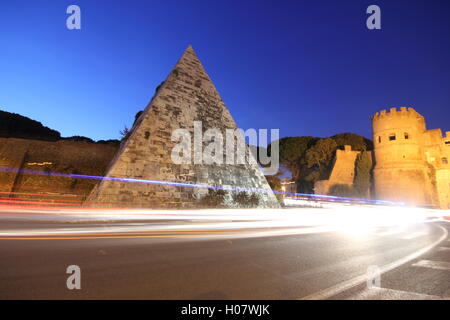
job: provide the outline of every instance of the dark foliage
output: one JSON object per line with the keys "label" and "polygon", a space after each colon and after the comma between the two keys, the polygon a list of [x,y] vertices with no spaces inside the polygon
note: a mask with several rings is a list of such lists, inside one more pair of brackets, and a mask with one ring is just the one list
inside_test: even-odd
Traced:
{"label": "dark foliage", "polygon": [[361,151],[368,150],[373,150],[373,145],[372,141],[356,134],[350,133],[344,133],[335,135],[329,138],[320,138],[307,136],[303,137],[286,137],[279,140],[280,162],[281,167],[287,169],[291,174],[292,178],[297,184],[297,191],[301,193],[313,193],[314,183],[319,180],[328,178],[334,163],[336,149],[340,148],[342,149],[344,145],[348,145],[352,146],[352,150]]}
{"label": "dark foliage", "polygon": [[254,208],[258,206],[259,202],[259,197],[256,193],[252,193],[250,194],[244,191],[242,191],[237,193],[233,194],[233,200],[239,207],[248,208]]}
{"label": "dark foliage", "polygon": [[42,125],[42,123],[14,113],[5,112],[0,110],[0,137],[11,138],[20,138],[38,140],[53,141],[58,141],[61,137],[59,132],[51,129]]}
{"label": "dark foliage", "polygon": [[109,145],[117,147],[120,146],[120,140],[115,139],[112,139],[108,140],[99,140],[98,139],[97,144],[102,144]]}
{"label": "dark foliage", "polygon": [[135,119],[133,123],[133,128],[135,124],[141,115],[142,115],[143,111],[144,110],[137,112],[135,116]]}
{"label": "dark foliage", "polygon": [[63,140],[79,142],[94,143],[96,142],[90,138],[82,136],[74,136],[70,137],[65,137],[60,139]]}
{"label": "dark foliage", "polygon": [[343,134],[338,134],[331,137],[330,138],[334,140],[338,146],[342,148],[345,145],[350,145],[354,151],[362,151],[366,150],[369,151],[373,150],[373,142],[370,140],[364,137],[357,134],[351,133],[341,133]]}
{"label": "dark foliage", "polygon": [[208,193],[202,198],[200,200],[200,204],[203,206],[210,208],[216,208],[223,207],[226,194],[226,191],[219,189],[208,189]]}
{"label": "dark foliage", "polygon": [[372,171],[373,165],[372,158],[370,153],[366,151],[362,151],[358,156],[356,160],[355,170],[355,174],[354,187],[356,191],[360,197],[365,198],[370,197],[370,189],[372,177]]}

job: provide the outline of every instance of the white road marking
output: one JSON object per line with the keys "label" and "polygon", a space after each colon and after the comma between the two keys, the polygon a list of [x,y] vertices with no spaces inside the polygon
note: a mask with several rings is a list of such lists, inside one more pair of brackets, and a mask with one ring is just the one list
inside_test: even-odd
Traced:
{"label": "white road marking", "polygon": [[[300,298],[300,300],[320,300],[327,299],[338,294],[363,283],[367,282],[367,274],[361,275],[346,281],[344,281],[336,285],[312,294],[304,297]],[[444,227],[439,226],[440,229],[444,231],[444,233],[438,240],[431,244],[405,257],[384,266],[380,267],[380,274],[385,273],[398,267],[404,264],[416,259],[432,249],[448,237],[448,232]]]}
{"label": "white road marking", "polygon": [[431,295],[423,294],[416,293],[384,288],[369,288],[371,289],[366,289],[359,293],[346,299],[349,300],[450,300],[450,297],[443,297]]}
{"label": "white road marking", "polygon": [[424,260],[422,260],[414,264],[411,266],[428,268],[440,270],[446,270],[444,271],[450,270],[450,262],[438,261]]}

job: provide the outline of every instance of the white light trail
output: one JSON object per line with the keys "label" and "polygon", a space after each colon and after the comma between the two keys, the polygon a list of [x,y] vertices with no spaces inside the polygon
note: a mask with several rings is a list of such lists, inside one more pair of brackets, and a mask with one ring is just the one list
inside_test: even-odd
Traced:
{"label": "white light trail", "polygon": [[168,210],[94,209],[48,209],[0,208],[0,219],[16,219],[32,221],[38,220],[77,223],[84,223],[80,226],[74,227],[38,228],[7,230],[0,230],[0,238],[16,237],[49,236],[127,234],[147,233],[158,234],[180,233],[207,234],[225,232],[241,238],[245,235],[274,235],[316,233],[323,232],[339,232],[353,236],[365,235],[376,229],[387,227],[400,230],[404,226],[426,222],[431,218],[438,219],[449,213],[443,211],[404,207],[370,206],[334,204],[326,203],[323,208],[251,209]]}

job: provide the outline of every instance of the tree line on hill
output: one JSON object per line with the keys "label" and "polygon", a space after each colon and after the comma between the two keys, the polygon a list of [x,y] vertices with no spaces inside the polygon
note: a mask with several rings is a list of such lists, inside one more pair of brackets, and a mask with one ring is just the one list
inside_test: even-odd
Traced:
{"label": "tree line on hill", "polygon": [[[288,173],[296,183],[298,193],[303,193],[310,194],[314,193],[314,186],[316,181],[328,179],[333,168],[337,148],[342,150],[345,145],[350,145],[354,151],[361,151],[356,160],[355,167],[355,175],[354,186],[339,185],[331,186],[329,194],[352,197],[365,197],[369,196],[372,177],[372,159],[369,151],[373,151],[373,142],[359,135],[351,133],[344,133],[325,138],[321,138],[309,136],[293,137],[286,137],[279,140],[279,144],[280,170],[277,175],[266,177],[272,188],[276,190],[281,190],[281,181],[280,177]],[[268,147],[270,153],[271,144]]]}
{"label": "tree line on hill", "polygon": [[0,137],[7,138],[17,138],[48,141],[58,141],[63,140],[80,142],[104,144],[115,146],[120,146],[120,140],[113,139],[109,140],[101,140],[95,141],[87,137],[82,136],[62,137],[61,136],[60,132],[49,128],[43,125],[42,123],[21,115],[0,110]]}

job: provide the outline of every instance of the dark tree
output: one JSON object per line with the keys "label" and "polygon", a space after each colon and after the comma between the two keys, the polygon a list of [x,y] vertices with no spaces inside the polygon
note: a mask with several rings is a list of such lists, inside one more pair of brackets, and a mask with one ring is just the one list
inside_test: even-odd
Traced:
{"label": "dark tree", "polygon": [[338,134],[331,137],[330,138],[334,140],[338,146],[339,147],[343,147],[345,145],[350,145],[352,148],[352,150],[359,151],[369,150],[367,151],[373,150],[373,142],[370,140],[364,137],[357,134],[351,133],[341,133],[343,134]]}
{"label": "dark tree", "polygon": [[72,136],[70,137],[65,137],[61,139],[63,140],[79,142],[94,143],[95,143],[94,140],[93,140],[90,138],[82,136]]}
{"label": "dark tree", "polygon": [[119,132],[122,138],[122,140],[126,140],[129,136],[131,132],[127,126],[125,126],[124,129]]}
{"label": "dark tree", "polygon": [[370,196],[370,189],[372,177],[372,169],[373,165],[372,160],[371,153],[366,151],[362,151],[358,156],[355,163],[355,174],[354,187],[357,194],[361,197],[366,198]]}
{"label": "dark tree", "polygon": [[58,141],[61,137],[59,132],[44,126],[39,122],[15,113],[11,113],[3,111],[0,111],[0,137],[11,138],[18,138],[39,140],[52,141]]}
{"label": "dark tree", "polygon": [[202,198],[200,200],[200,205],[209,208],[219,208],[224,206],[224,202],[226,195],[226,191],[225,191],[221,189],[208,189],[208,193]]}

